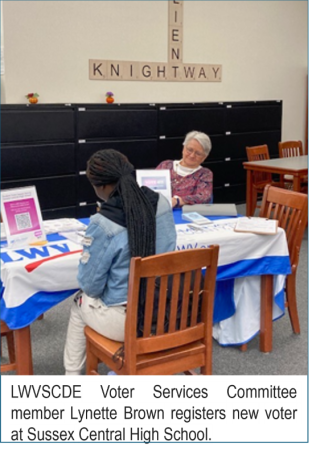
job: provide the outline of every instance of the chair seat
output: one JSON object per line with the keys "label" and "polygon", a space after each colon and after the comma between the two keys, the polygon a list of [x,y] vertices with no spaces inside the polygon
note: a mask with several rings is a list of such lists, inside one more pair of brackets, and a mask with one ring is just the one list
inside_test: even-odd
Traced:
{"label": "chair seat", "polygon": [[267,181],[263,182],[259,182],[255,184],[254,185],[254,186],[257,191],[261,191],[263,192],[266,185],[270,184],[270,185],[275,187],[284,188],[284,184],[281,182],[276,182],[274,181],[270,182]]}
{"label": "chair seat", "polygon": [[[181,365],[181,372],[185,369],[191,370],[189,363],[186,359],[188,356],[192,364],[194,363],[194,367],[204,365],[204,361],[205,345],[199,341],[196,342],[164,351],[146,354],[142,354],[137,357],[137,366],[138,374],[151,374],[152,368],[163,364],[162,375],[171,374],[176,371],[176,363],[183,360],[183,368]],[[121,357],[117,357],[114,361],[113,358],[118,350],[123,346],[123,343],[114,341],[99,334],[89,327],[87,326],[85,329],[86,338],[92,343],[94,348],[98,350],[97,353],[100,359],[103,355],[103,359],[107,357],[117,365],[120,360],[120,365],[119,374],[122,374],[125,369]],[[173,369],[166,363],[169,362],[175,362]],[[198,363],[198,356],[202,354],[202,362]],[[126,364],[127,360],[125,357],[124,364]]]}
{"label": "chair seat", "polygon": [[[302,141],[287,141],[283,142],[279,142],[278,146],[279,148],[279,156],[282,160],[282,158],[299,156],[303,156],[303,150]],[[293,175],[284,175],[283,178],[286,184],[286,189],[292,190],[293,188],[292,184],[294,179]],[[304,187],[308,184],[308,176],[303,176],[300,178],[300,182],[303,186],[300,191],[306,193],[308,188]]]}
{"label": "chair seat", "polygon": [[[287,181],[293,181],[294,177],[295,176],[291,175],[286,174],[285,176],[284,174],[284,180]],[[308,176],[304,176],[301,178],[301,182],[303,183],[307,183],[308,181]]]}
{"label": "chair seat", "polygon": [[116,351],[122,347],[123,343],[112,340],[101,335],[88,326],[86,326],[85,329],[85,334],[87,338],[91,340],[95,347],[102,350],[106,355],[113,357]]}
{"label": "chair seat", "polygon": [[[285,188],[285,189],[292,190],[293,190],[293,185],[294,177],[291,175],[285,175],[283,177]],[[308,176],[305,176],[300,179],[301,186],[300,189],[301,194],[302,193],[303,193],[307,194],[308,190]]]}

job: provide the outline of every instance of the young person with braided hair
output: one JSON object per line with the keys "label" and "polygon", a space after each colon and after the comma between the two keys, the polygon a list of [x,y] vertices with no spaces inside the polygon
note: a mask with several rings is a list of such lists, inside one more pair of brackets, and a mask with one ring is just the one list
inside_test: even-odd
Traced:
{"label": "young person with braided hair", "polygon": [[[78,280],[81,290],[76,296],[72,305],[64,354],[64,363],[66,374],[70,375],[81,374],[85,365],[86,355],[86,343],[84,333],[85,324],[89,326],[102,335],[117,341],[124,341],[124,335],[130,259],[137,256],[143,257],[175,250],[176,242],[176,233],[170,204],[165,198],[146,187],[139,187],[136,181],[134,168],[125,156],[119,152],[110,149],[97,151],[87,163],[87,176],[97,195],[103,201],[100,211],[92,216],[83,243],[83,250],[78,271]],[[139,310],[139,318],[143,311],[142,306]]]}

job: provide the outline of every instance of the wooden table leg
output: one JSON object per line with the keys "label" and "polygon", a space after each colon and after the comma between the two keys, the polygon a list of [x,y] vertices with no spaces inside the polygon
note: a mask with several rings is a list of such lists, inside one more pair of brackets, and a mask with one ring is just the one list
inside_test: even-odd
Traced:
{"label": "wooden table leg", "polygon": [[21,329],[17,329],[14,331],[16,351],[17,375],[33,375],[32,353],[31,344],[30,326]]}
{"label": "wooden table leg", "polygon": [[293,191],[300,192],[301,187],[300,183],[300,179],[299,176],[295,176],[294,174],[293,183]]}
{"label": "wooden table leg", "polygon": [[252,172],[251,170],[247,170],[246,187],[246,214],[247,216],[251,216],[253,215],[252,210]]}
{"label": "wooden table leg", "polygon": [[262,275],[261,278],[261,305],[260,328],[260,351],[265,352],[272,352],[272,338],[273,324],[272,320],[273,312],[273,275]]}

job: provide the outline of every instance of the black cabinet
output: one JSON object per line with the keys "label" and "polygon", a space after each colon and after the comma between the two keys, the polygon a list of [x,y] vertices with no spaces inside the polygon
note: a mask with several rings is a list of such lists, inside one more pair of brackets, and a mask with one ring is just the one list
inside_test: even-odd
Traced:
{"label": "black cabinet", "polygon": [[119,138],[131,138],[152,137],[157,135],[157,111],[156,106],[152,105],[79,105],[77,108],[77,138],[80,139]]}
{"label": "black cabinet", "polygon": [[75,147],[74,143],[37,144],[16,145],[2,145],[1,150],[2,179],[22,179],[26,177],[33,178],[57,175],[75,174]]}
{"label": "black cabinet", "polygon": [[226,103],[225,107],[226,109],[226,113],[225,130],[234,133],[241,133],[261,131],[270,131],[279,130],[281,126],[281,103],[279,102],[268,103],[264,102],[256,102],[252,103]]}
{"label": "black cabinet", "polygon": [[86,169],[86,164],[91,155],[95,152],[102,149],[114,149],[126,155],[135,168],[147,168],[156,167],[159,162],[159,158],[157,154],[158,143],[157,138],[147,138],[145,139],[133,139],[117,140],[99,141],[95,140],[89,141],[85,141],[78,143],[77,152],[77,160],[78,170],[82,171]]}
{"label": "black cabinet", "polygon": [[76,116],[77,122],[77,141],[76,148],[77,170],[77,217],[85,217],[95,212],[96,195],[85,175],[86,164],[91,155],[95,152],[102,149],[114,149],[126,155],[135,168],[151,168],[156,167],[159,161],[157,156],[158,144],[158,111],[156,105],[99,105],[86,104],[77,106]]}
{"label": "black cabinet", "polygon": [[214,202],[227,202],[238,203],[245,202],[246,178],[242,163],[247,160],[245,147],[249,146],[267,144],[272,158],[278,156],[278,143],[281,139],[282,109],[282,101],[262,101],[258,102],[148,104],[83,104],[61,105],[57,104],[37,105],[2,105],[1,120],[1,188],[8,188],[35,185],[44,219],[56,217],[86,217],[95,212],[96,196],[85,175],[86,163],[94,152],[101,149],[113,148],[125,154],[136,169],[153,168],[166,159],[180,159],[185,135],[192,130],[202,131],[210,136],[212,143],[212,151],[203,165],[211,169],[214,176]]}
{"label": "black cabinet", "polygon": [[5,189],[26,186],[36,186],[40,207],[44,219],[68,216],[76,216],[77,193],[76,188],[75,118],[75,108],[71,106],[59,105],[3,105],[1,109],[1,188]]}
{"label": "black cabinet", "polygon": [[32,143],[43,142],[47,143],[60,141],[67,142],[74,142],[74,108],[65,106],[51,105],[1,105],[1,144],[18,143]]}
{"label": "black cabinet", "polygon": [[193,130],[201,131],[209,135],[212,134],[223,133],[225,127],[224,125],[225,121],[223,105],[221,104],[206,104],[162,105],[159,106],[159,135],[172,137],[176,136],[185,136],[186,133]]}

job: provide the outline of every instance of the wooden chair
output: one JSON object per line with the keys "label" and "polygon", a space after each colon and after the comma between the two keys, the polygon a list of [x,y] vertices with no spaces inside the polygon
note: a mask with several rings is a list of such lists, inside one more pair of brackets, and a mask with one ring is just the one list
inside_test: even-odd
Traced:
{"label": "wooden chair", "polygon": [[[285,305],[288,309],[289,314],[292,327],[294,333],[300,334],[300,327],[297,307],[296,290],[296,276],[299,260],[300,248],[307,223],[308,213],[308,197],[304,194],[288,190],[267,185],[264,191],[262,203],[259,215],[261,217],[279,220],[279,227],[283,228],[286,232],[292,272],[286,279],[286,298]],[[247,351],[247,342],[239,347],[241,351]]]}
{"label": "wooden chair", "polygon": [[2,337],[6,337],[8,351],[9,361],[8,363],[2,363],[1,361],[1,373],[16,370],[17,365],[16,362],[15,348],[14,335],[14,331],[11,330],[4,321],[1,320],[1,358],[2,356]]}
{"label": "wooden chair", "polygon": [[[97,373],[98,365],[101,361],[118,374],[127,375],[170,375],[181,372],[194,375],[194,369],[200,366],[202,375],[212,374],[212,329],[213,307],[219,246],[212,246],[206,249],[198,249],[172,252],[153,256],[146,258],[132,258],[130,268],[129,283],[124,345],[106,338],[100,335],[89,327],[84,328],[87,340],[87,364],[86,371],[88,375]],[[137,336],[137,322],[138,304],[140,284],[142,279],[146,279],[145,307],[144,325],[141,338]],[[160,280],[158,304],[154,303],[155,299],[155,280]],[[119,356],[115,353],[124,346],[124,356]],[[201,280],[203,267],[206,267],[205,279]],[[182,303],[178,303],[178,293],[183,296]],[[172,279],[171,293],[168,289],[171,275]]]}
{"label": "wooden chair", "polygon": [[[302,141],[288,141],[284,142],[279,142],[278,146],[279,148],[279,157],[281,158],[301,156],[304,154],[303,151]],[[285,183],[287,189],[292,189],[293,179],[293,175],[286,175],[281,177],[281,181]],[[302,191],[307,193],[308,176],[305,176],[300,180],[303,185]]]}
{"label": "wooden chair", "polygon": [[[265,186],[269,184],[280,187],[284,187],[284,182],[274,182],[271,173],[254,171],[253,174],[253,179],[252,202],[252,213],[254,213],[255,209],[261,207],[261,204],[257,205],[258,195],[263,194]],[[254,161],[265,160],[270,159],[269,151],[267,145],[259,145],[261,146],[246,147],[248,161]]]}
{"label": "wooden chair", "polygon": [[287,141],[285,142],[279,142],[278,146],[279,148],[279,156],[280,158],[291,157],[302,156],[303,154],[303,150],[302,141]]}
{"label": "wooden chair", "polygon": [[300,326],[297,308],[296,289],[296,276],[299,260],[300,249],[307,223],[308,213],[308,195],[270,186],[269,184],[265,189],[259,216],[267,218],[276,219],[279,221],[279,226],[285,230],[288,244],[292,273],[286,277],[286,302],[285,304],[288,309],[292,327],[294,333],[300,334]]}

